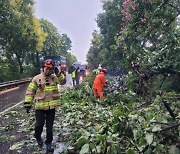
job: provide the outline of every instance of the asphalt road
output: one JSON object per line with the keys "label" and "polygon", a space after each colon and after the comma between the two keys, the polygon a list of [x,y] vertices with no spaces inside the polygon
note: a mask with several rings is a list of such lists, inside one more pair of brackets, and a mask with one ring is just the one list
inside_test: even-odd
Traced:
{"label": "asphalt road", "polygon": [[29,84],[24,84],[20,86],[16,88],[15,88],[0,92],[0,112],[1,112],[7,109],[12,106],[17,104],[18,103],[23,101],[24,100],[25,92],[27,88],[27,85]]}
{"label": "asphalt road", "polygon": [[60,87],[60,91],[65,91],[63,90],[71,89],[73,87],[72,78],[71,74],[67,74],[66,77],[66,84],[65,85],[61,85]]}

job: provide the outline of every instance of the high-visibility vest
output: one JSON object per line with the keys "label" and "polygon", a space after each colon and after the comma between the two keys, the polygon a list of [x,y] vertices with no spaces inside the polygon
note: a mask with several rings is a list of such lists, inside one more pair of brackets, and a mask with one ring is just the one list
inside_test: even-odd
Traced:
{"label": "high-visibility vest", "polygon": [[75,69],[72,73],[72,78],[74,79],[76,75],[76,71]]}

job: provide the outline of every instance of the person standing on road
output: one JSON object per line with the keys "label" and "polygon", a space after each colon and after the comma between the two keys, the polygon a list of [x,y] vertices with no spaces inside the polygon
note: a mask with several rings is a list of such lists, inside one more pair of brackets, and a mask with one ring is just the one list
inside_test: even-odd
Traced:
{"label": "person standing on road", "polygon": [[80,85],[79,84],[79,80],[80,76],[79,77],[80,73],[79,67],[78,66],[75,72],[75,76],[76,86]]}
{"label": "person standing on road", "polygon": [[76,70],[74,70],[71,75],[72,75],[73,86],[77,85],[76,84]]}
{"label": "person standing on road", "polygon": [[96,97],[100,97],[101,100],[105,99],[104,98],[103,92],[103,88],[106,87],[107,84],[106,83],[105,76],[107,72],[107,70],[106,69],[102,69],[101,72],[99,72],[96,76],[94,80],[93,86],[94,96]]}
{"label": "person standing on road", "polygon": [[43,141],[41,137],[42,132],[45,121],[46,121],[46,139],[45,143],[47,147],[47,153],[49,152],[53,152],[54,150],[51,145],[53,138],[53,126],[55,115],[55,108],[59,106],[60,106],[60,104],[59,97],[60,97],[58,89],[57,84],[62,83],[60,82],[64,80],[64,75],[60,73],[57,69],[57,67],[54,71],[54,63],[55,62],[50,59],[44,61],[43,68],[43,72],[40,74],[34,77],[33,78],[27,89],[25,97],[25,101],[24,106],[28,114],[33,102],[35,103],[35,116],[36,120],[35,129],[35,133],[34,135],[36,139],[39,146],[40,147],[44,146],[43,145]]}

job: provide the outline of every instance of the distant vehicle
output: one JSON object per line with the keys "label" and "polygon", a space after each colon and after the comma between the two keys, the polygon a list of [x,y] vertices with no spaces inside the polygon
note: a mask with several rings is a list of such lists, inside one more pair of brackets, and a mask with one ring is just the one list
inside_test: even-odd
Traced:
{"label": "distant vehicle", "polygon": [[87,64],[82,64],[80,65],[79,66],[79,76],[81,82],[83,80],[87,77],[88,73],[89,73]]}
{"label": "distant vehicle", "polygon": [[89,72],[88,69],[88,65],[86,64],[81,64],[81,62],[74,62],[69,68],[68,73],[70,74],[75,70],[78,68],[78,74],[80,81],[84,80],[87,76]]}
{"label": "distant vehicle", "polygon": [[81,62],[75,62],[71,65],[75,67],[76,70],[81,64]]}

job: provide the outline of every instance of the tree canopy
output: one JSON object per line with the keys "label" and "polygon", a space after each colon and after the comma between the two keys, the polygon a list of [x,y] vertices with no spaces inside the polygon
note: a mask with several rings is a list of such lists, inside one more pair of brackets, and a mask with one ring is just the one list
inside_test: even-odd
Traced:
{"label": "tree canopy", "polygon": [[99,43],[101,47],[97,51],[97,45],[93,44],[93,40],[87,56],[87,62],[92,63],[97,67],[93,60],[97,58],[96,57],[95,52],[99,57],[103,57],[102,59],[98,58],[101,62],[103,64],[109,68],[122,68],[126,67],[128,69],[133,70],[132,65],[133,63],[137,65],[142,69],[141,72],[146,72],[149,80],[154,76],[161,75],[162,79],[168,79],[172,80],[172,77],[176,83],[177,79],[180,75],[180,64],[179,62],[180,56],[178,52],[179,50],[180,38],[179,40],[180,28],[179,23],[180,6],[180,2],[177,0],[132,0],[104,0],[103,3],[103,12],[99,14],[96,20],[99,28],[100,28],[100,35],[102,39]]}
{"label": "tree canopy", "polygon": [[[35,50],[39,51],[41,50],[43,46],[43,42],[45,39],[45,35],[41,30],[39,21],[33,16],[33,11],[32,9],[33,1],[29,0],[30,1],[15,0],[11,1],[9,0],[5,1],[1,0],[0,4],[1,8],[0,17],[1,24],[0,25],[1,32],[0,33],[0,45],[5,56],[7,61],[13,65],[18,70],[17,72],[23,73],[23,64],[26,56],[29,51],[33,51]],[[10,71],[12,71],[11,68]]]}
{"label": "tree canopy", "polygon": [[39,56],[42,52],[48,55],[66,55],[71,48],[71,41],[67,34],[59,34],[56,27],[51,23],[44,19],[39,20],[35,16],[33,10],[34,0],[28,0],[24,1],[22,0],[0,0],[0,9],[1,7],[0,16],[0,30],[1,28],[0,35],[0,60],[1,64],[0,69],[1,70],[0,81],[4,81],[21,78],[25,76],[31,76],[38,73],[40,65],[39,62]]}

